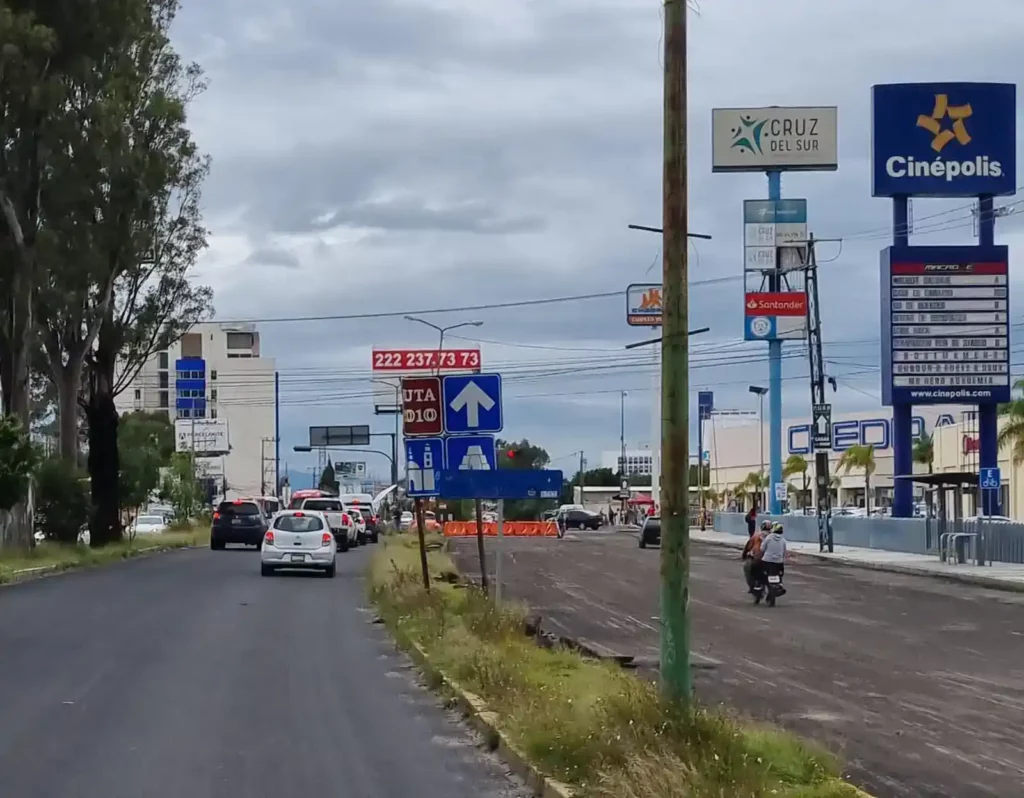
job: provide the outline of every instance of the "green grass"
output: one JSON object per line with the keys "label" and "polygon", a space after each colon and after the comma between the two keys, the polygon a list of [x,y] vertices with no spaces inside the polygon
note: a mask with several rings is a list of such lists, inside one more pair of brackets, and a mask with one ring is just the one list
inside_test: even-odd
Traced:
{"label": "green grass", "polygon": [[[375,553],[370,566],[370,590],[383,618],[401,643],[418,642],[434,666],[483,699],[501,719],[502,730],[544,772],[575,787],[578,795],[595,798],[850,798],[863,794],[841,780],[837,763],[830,754],[784,731],[743,723],[720,712],[666,705],[655,686],[613,665],[589,660],[565,649],[543,650],[523,634],[526,608],[508,606],[499,611],[480,591],[433,580],[429,596],[423,589],[415,536],[402,535],[388,538]],[[456,571],[452,562],[439,548],[428,553],[432,575]]]}
{"label": "green grass", "polygon": [[64,545],[46,542],[27,552],[0,552],[0,584],[25,577],[17,572],[41,568],[58,571],[95,566],[144,554],[153,547],[172,549],[209,544],[209,528],[205,525],[198,524],[193,526],[175,526],[164,534],[139,536],[133,541],[126,541],[98,549],[93,549],[84,545]]}

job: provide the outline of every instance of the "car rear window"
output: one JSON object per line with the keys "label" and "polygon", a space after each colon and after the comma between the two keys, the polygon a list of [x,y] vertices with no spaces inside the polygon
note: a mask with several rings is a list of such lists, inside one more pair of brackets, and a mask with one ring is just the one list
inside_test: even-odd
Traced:
{"label": "car rear window", "polygon": [[303,505],[303,509],[319,511],[336,512],[343,511],[344,509],[340,501],[328,499],[306,499]]}
{"label": "car rear window", "polygon": [[372,513],[369,508],[361,507],[356,508],[348,508],[348,512],[357,512],[361,515],[364,520],[368,520],[372,517]]}
{"label": "car rear window", "polygon": [[257,504],[250,502],[243,502],[239,503],[229,502],[222,502],[218,508],[218,512],[223,515],[256,516],[260,515],[261,511]]}
{"label": "car rear window", "polygon": [[283,515],[276,518],[274,522],[274,529],[287,532],[314,532],[322,530],[324,527],[322,520],[318,517],[310,516]]}

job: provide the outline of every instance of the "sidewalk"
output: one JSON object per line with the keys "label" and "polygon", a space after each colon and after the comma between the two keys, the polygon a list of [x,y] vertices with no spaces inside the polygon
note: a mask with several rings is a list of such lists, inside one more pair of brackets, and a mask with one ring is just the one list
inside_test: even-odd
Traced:
{"label": "sidewalk", "polygon": [[[970,564],[943,564],[936,555],[926,555],[842,546],[834,546],[834,553],[820,552],[816,543],[786,541],[789,551],[794,554],[833,562],[837,564],[881,571],[921,576],[929,576],[1002,590],[1024,592],[1024,565],[997,563],[981,567]],[[708,530],[703,532],[696,528],[690,528],[691,540],[742,549],[746,539],[742,536]]]}

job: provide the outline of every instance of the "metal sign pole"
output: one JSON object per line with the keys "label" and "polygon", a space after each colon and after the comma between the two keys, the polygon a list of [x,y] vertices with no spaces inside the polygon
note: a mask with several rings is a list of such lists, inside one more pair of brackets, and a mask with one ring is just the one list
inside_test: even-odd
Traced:
{"label": "metal sign pole", "polygon": [[502,600],[502,564],[504,528],[504,500],[498,500],[497,505],[497,537],[495,553],[495,598],[496,604],[500,605]]}

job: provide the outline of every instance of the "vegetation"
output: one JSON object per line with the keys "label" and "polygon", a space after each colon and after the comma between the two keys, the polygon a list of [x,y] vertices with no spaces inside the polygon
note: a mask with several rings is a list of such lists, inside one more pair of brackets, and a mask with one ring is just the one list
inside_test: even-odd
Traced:
{"label": "vegetation", "polygon": [[[183,62],[170,45],[169,32],[179,8],[179,0],[126,0],[113,6],[75,0],[60,4],[38,0],[4,0],[0,5],[0,271],[0,290],[7,299],[0,307],[0,415],[14,417],[23,427],[48,424],[58,432],[60,456],[68,463],[65,476],[79,463],[79,442],[85,435],[89,442],[90,540],[95,548],[120,540],[126,510],[138,505],[153,479],[154,463],[148,452],[140,456],[122,440],[114,399],[138,373],[144,363],[212,312],[210,289],[192,284],[189,275],[207,241],[199,210],[200,192],[210,164],[197,148],[186,123],[186,109],[204,87],[200,68]],[[1,548],[31,548],[33,527],[26,489],[5,513]],[[47,466],[46,479],[59,479],[57,466]]]}
{"label": "vegetation", "polygon": [[205,495],[196,473],[194,457],[191,452],[174,453],[160,489],[160,497],[174,508],[176,521],[183,523],[197,516],[202,509]]}
{"label": "vegetation", "polygon": [[808,470],[809,466],[807,460],[801,455],[795,454],[789,456],[783,467],[783,476],[786,480],[795,475],[800,475],[801,479],[801,486],[796,492],[799,496],[799,506],[806,507],[810,502]]}
{"label": "vegetation", "polygon": [[[499,439],[496,443],[499,468],[506,469],[531,470],[547,469],[551,461],[546,450],[532,444],[526,439],[518,441],[507,441]],[[504,506],[505,519],[515,521],[538,520],[544,512],[555,508],[557,502],[553,500],[525,500],[505,501]]]}
{"label": "vegetation", "polygon": [[837,469],[848,475],[851,470],[859,470],[863,472],[865,481],[865,512],[870,514],[871,508],[871,477],[876,469],[874,454],[874,447],[870,445],[854,445],[842,453],[837,465]]}
{"label": "vegetation", "polygon": [[853,798],[858,792],[840,780],[835,760],[791,735],[770,728],[745,725],[724,715],[698,708],[684,709],[664,703],[656,686],[614,666],[586,660],[568,650],[541,648],[523,634],[525,611],[514,606],[500,611],[479,591],[450,584],[440,576],[455,573],[453,564],[437,547],[429,554],[434,590],[425,594],[418,572],[419,562],[415,538],[403,535],[388,538],[372,558],[370,590],[383,618],[403,644],[416,643],[424,649],[432,665],[483,699],[498,717],[503,733],[546,773],[575,787],[584,798],[714,798],[747,796],[754,798]]}
{"label": "vegetation", "polygon": [[27,432],[18,418],[13,415],[0,416],[0,550],[13,547],[19,543],[17,510],[25,504],[30,488],[32,475],[36,467],[38,458],[36,450],[30,443]]}
{"label": "vegetation", "polygon": [[36,524],[47,540],[67,544],[77,544],[82,526],[87,525],[90,509],[88,474],[76,463],[56,456],[43,462],[35,475],[36,487]]}
{"label": "vegetation", "polygon": [[1002,416],[998,438],[998,448],[1009,447],[1015,464],[1024,461],[1024,379],[1019,379],[1014,382],[1013,389],[1013,400],[999,407],[999,414]]}
{"label": "vegetation", "polygon": [[927,434],[923,434],[914,443],[912,454],[913,461],[926,466],[929,474],[933,472],[934,448],[934,441],[933,436]]}
{"label": "vegetation", "polygon": [[319,478],[318,490],[332,492],[336,494],[340,491],[339,485],[332,462],[328,459],[327,463]]}

